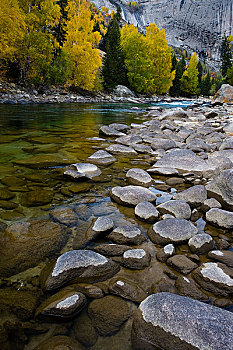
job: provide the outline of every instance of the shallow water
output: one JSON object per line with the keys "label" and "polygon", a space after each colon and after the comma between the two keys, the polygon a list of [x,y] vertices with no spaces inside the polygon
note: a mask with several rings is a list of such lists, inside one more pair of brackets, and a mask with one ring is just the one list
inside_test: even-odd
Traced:
{"label": "shallow water", "polygon": [[[88,211],[88,217],[95,218],[104,215],[114,218],[115,222],[121,222],[127,218],[140,227],[141,231],[145,233],[150,225],[136,221],[133,209],[120,206],[110,201],[109,194],[111,187],[118,185],[126,185],[125,175],[127,170],[133,167],[148,169],[155,159],[147,155],[140,154],[135,157],[118,157],[117,161],[109,166],[101,167],[102,173],[100,177],[88,183],[84,182],[77,184],[63,177],[64,165],[79,162],[86,162],[88,157],[99,149],[103,149],[114,141],[109,138],[99,138],[98,131],[101,125],[107,125],[114,122],[127,124],[144,122],[142,115],[148,105],[137,105],[137,110],[133,104],[58,104],[56,105],[0,105],[0,221],[9,225],[15,222],[39,219],[50,219],[54,209],[68,207],[78,211],[80,204],[85,205],[85,216]],[[19,291],[28,290],[38,294],[39,286],[39,275],[45,261],[35,267],[35,263],[29,261],[30,270],[16,266],[14,272],[19,275],[11,277],[14,273],[0,276],[3,289],[10,286]],[[129,337],[131,324],[129,320],[117,334],[106,338],[100,337],[95,345],[89,349],[98,350],[127,350],[131,349]],[[125,277],[134,277],[140,286],[146,285],[151,278],[150,292],[154,292],[156,283],[162,278],[162,273],[154,261],[152,256],[151,269],[147,272],[152,276],[144,276],[144,271],[139,272],[135,278],[135,271],[123,268],[120,273]],[[168,191],[161,191],[157,185],[165,184],[165,178],[152,176],[157,181],[150,189],[157,194],[157,205],[170,199],[176,190],[168,187]],[[73,323],[71,322],[42,324],[42,328],[49,329],[50,335],[57,334],[72,335]],[[77,239],[77,230],[81,231],[87,229],[84,216],[79,221],[77,229],[73,228],[67,241],[63,246],[62,252],[76,248],[79,243]],[[32,350],[42,341],[45,331],[41,331],[42,335],[32,335],[37,332],[31,329],[29,333],[25,350]],[[148,241],[143,244],[155,255],[156,248]],[[43,191],[42,201],[48,197],[47,203],[34,204]],[[198,223],[198,228],[202,228],[206,223],[200,219]],[[0,263],[0,270],[3,271],[4,263]],[[171,104],[163,107],[178,107]],[[183,246],[182,251],[186,252],[187,247]],[[34,197],[28,201],[32,193]],[[182,102],[181,106],[188,106]],[[19,341],[20,335],[15,342]]]}

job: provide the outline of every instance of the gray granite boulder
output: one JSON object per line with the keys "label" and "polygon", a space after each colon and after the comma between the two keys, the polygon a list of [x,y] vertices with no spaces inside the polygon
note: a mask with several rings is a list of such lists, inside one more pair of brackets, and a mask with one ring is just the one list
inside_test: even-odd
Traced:
{"label": "gray granite boulder", "polygon": [[122,136],[116,139],[115,138],[115,142],[119,143],[126,146],[133,146],[138,143],[141,143],[142,142],[142,138],[138,135],[130,134],[131,135]]}
{"label": "gray granite boulder", "polygon": [[168,175],[168,176],[171,175],[177,175],[179,174],[178,170],[177,170],[174,168],[164,167],[160,167],[162,168],[158,167],[154,166],[155,167],[152,167],[148,169],[147,170],[148,173],[152,174],[165,175],[165,176]]}
{"label": "gray granite boulder", "polygon": [[118,265],[117,265],[110,260],[103,256],[90,250],[74,250],[65,253],[58,258],[55,264],[50,271],[46,279],[44,275],[44,286],[46,290],[50,290],[55,289],[65,284],[70,281],[74,280],[78,282],[90,282],[94,281],[105,280],[114,275],[119,269]]}
{"label": "gray granite boulder", "polygon": [[191,215],[191,209],[189,205],[183,200],[171,200],[161,204],[156,207],[159,212],[163,215],[164,214],[170,214],[174,216],[179,219],[190,219]]}
{"label": "gray granite boulder", "polygon": [[78,313],[82,310],[86,303],[86,296],[79,292],[68,290],[63,290],[50,297],[43,302],[36,311],[36,317],[47,317],[64,318],[68,318],[72,317]]}
{"label": "gray granite boulder", "polygon": [[233,149],[233,137],[231,137],[226,139],[222,142],[222,143],[219,148],[220,152],[222,150],[229,149]]}
{"label": "gray granite boulder", "polygon": [[87,239],[89,240],[93,240],[106,234],[110,233],[114,227],[114,223],[112,219],[108,217],[104,216],[103,216],[96,219],[88,230],[86,234]]}
{"label": "gray granite boulder", "polygon": [[173,244],[169,244],[165,246],[160,250],[156,253],[156,255],[157,259],[161,262],[164,262],[173,255],[175,254],[175,248]]}
{"label": "gray granite boulder", "polygon": [[189,239],[188,244],[192,253],[194,253],[200,255],[208,253],[210,250],[214,249],[215,245],[215,243],[212,237],[208,234],[204,233],[200,233]]}
{"label": "gray granite boulder", "polygon": [[110,197],[119,204],[126,206],[135,206],[141,202],[146,201],[151,202],[155,202],[157,197],[153,192],[146,188],[140,186],[136,186],[130,185],[131,186],[126,186],[122,187],[118,186],[113,188],[110,192]]}
{"label": "gray granite boulder", "polygon": [[126,174],[126,177],[130,184],[135,185],[143,186],[148,187],[153,183],[153,179],[151,177],[146,171],[139,168],[133,168],[129,170],[128,170]]}
{"label": "gray granite boulder", "polygon": [[75,180],[86,178],[88,179],[92,179],[92,178],[100,175],[101,173],[100,169],[95,165],[90,163],[75,163],[71,166],[75,169],[67,169],[64,173],[64,175],[68,176],[74,179]]}
{"label": "gray granite boulder", "polygon": [[232,229],[233,227],[233,213],[228,211],[216,208],[211,208],[206,214],[206,220],[210,223],[216,226],[226,229]]}
{"label": "gray granite boulder", "polygon": [[89,161],[94,164],[103,165],[107,165],[111,164],[116,161],[116,158],[114,157],[109,153],[103,150],[100,150],[96,152],[95,153],[88,157],[88,161]]}
{"label": "gray granite boulder", "polygon": [[131,269],[143,269],[149,266],[150,262],[150,254],[143,249],[132,249],[125,252],[124,251],[123,258],[123,265]]}
{"label": "gray granite boulder", "polygon": [[170,120],[176,120],[180,119],[182,120],[187,119],[189,115],[188,112],[183,109],[179,107],[175,108],[173,108],[169,110],[164,112],[161,117],[161,120],[165,120],[163,119]]}
{"label": "gray granite boulder", "polygon": [[197,228],[193,224],[188,221],[183,219],[170,218],[172,219],[166,219],[158,222],[154,224],[148,233],[150,239],[156,244],[165,245],[169,243],[179,244],[187,241],[198,233]]}
{"label": "gray granite boulder", "polygon": [[208,262],[203,264],[192,273],[194,278],[202,288],[213,293],[217,295],[226,296],[233,294],[233,273],[232,269],[222,263]]}
{"label": "gray granite boulder", "polygon": [[159,212],[152,203],[145,201],[144,202],[140,202],[135,208],[135,216],[141,220],[150,223],[155,223],[159,217]]}
{"label": "gray granite boulder", "polygon": [[152,350],[156,349],[167,350],[227,350],[231,349],[233,340],[233,314],[227,311],[201,302],[190,298],[169,293],[160,293],[156,294],[152,294],[143,301],[135,314],[132,329],[132,338],[133,350]]}
{"label": "gray granite boulder", "polygon": [[152,152],[152,148],[150,146],[142,144],[134,144],[133,147],[135,150],[136,151],[139,153],[151,154]]}
{"label": "gray granite boulder", "polygon": [[99,130],[99,134],[101,137],[101,135],[109,137],[118,137],[126,135],[124,133],[113,128],[108,126],[102,126]]}
{"label": "gray granite boulder", "polygon": [[202,185],[198,185],[188,188],[188,189],[174,195],[173,198],[177,200],[183,200],[189,204],[193,207],[197,207],[201,205],[207,198],[207,192],[204,186]]}
{"label": "gray granite boulder", "polygon": [[216,177],[205,186],[208,194],[208,197],[212,197],[218,200],[223,206],[225,208],[229,210],[233,210],[233,169],[229,169],[224,171],[219,175]]}
{"label": "gray granite boulder", "polygon": [[177,271],[183,274],[188,274],[196,268],[197,268],[198,265],[189,259],[184,255],[175,255],[171,257],[166,261],[167,265],[173,268]]}
{"label": "gray granite boulder", "polygon": [[113,154],[118,155],[133,156],[137,155],[137,152],[131,147],[119,144],[113,144],[106,148],[106,152],[107,151]]}
{"label": "gray granite boulder", "polygon": [[227,265],[227,266],[232,267],[233,267],[233,251],[229,250],[213,250],[208,253],[208,258],[215,260]]}
{"label": "gray granite boulder", "polygon": [[116,228],[108,235],[108,237],[109,239],[116,243],[125,245],[130,244],[140,245],[145,239],[145,237],[142,233],[139,228],[132,226],[120,226]]}

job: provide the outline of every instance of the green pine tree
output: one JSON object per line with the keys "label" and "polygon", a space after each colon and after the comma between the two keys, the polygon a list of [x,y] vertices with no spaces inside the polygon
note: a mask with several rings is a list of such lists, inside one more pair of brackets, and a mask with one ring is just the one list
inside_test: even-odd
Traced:
{"label": "green pine tree", "polygon": [[205,77],[203,77],[201,84],[201,94],[205,96],[209,96],[210,95],[211,85],[211,80],[209,70]]}
{"label": "green pine tree", "polygon": [[103,80],[103,84],[105,89],[111,89],[115,88],[118,84],[124,85],[128,85],[127,72],[125,66],[124,60],[124,56],[120,46],[120,40],[121,36],[120,29],[117,19],[119,15],[115,14],[108,27],[108,29],[105,38],[105,51],[106,53],[103,61],[102,74]]}
{"label": "green pine tree", "polygon": [[229,41],[228,40],[225,34],[222,40],[221,53],[221,61],[222,59],[221,65],[221,69],[223,77],[225,77],[229,68],[231,68],[232,64],[232,54]]}
{"label": "green pine tree", "polygon": [[[182,55],[181,61],[180,59],[178,62],[176,58],[176,66],[173,70],[175,69],[176,71],[175,79],[173,80],[173,84],[169,91],[170,95],[173,96],[179,96],[181,95],[181,91],[180,80],[185,70],[185,68],[186,64],[184,56]],[[174,64],[175,62],[174,55],[173,57],[172,64]]]}

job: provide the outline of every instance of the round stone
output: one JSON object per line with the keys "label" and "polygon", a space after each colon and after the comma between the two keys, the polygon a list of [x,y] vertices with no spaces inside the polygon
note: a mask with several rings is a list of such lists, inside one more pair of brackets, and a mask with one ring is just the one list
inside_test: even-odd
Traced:
{"label": "round stone", "polygon": [[120,155],[132,156],[137,155],[137,152],[131,147],[119,144],[114,144],[110,146],[105,150],[113,154]]}
{"label": "round stone", "polygon": [[142,269],[150,265],[150,254],[148,253],[143,249],[132,249],[125,252],[124,251],[123,258],[123,265],[129,268],[134,269]]}
{"label": "round stone", "polygon": [[210,250],[214,249],[215,245],[215,243],[213,239],[210,235],[205,233],[200,233],[202,234],[198,234],[193,237],[189,239],[188,244],[192,253],[199,254],[199,255],[208,253]]}
{"label": "round stone", "polygon": [[104,165],[108,165],[111,164],[116,161],[116,158],[114,157],[109,153],[103,150],[99,150],[90,156],[88,158],[89,161],[94,164]]}
{"label": "round stone", "polygon": [[155,223],[157,220],[159,216],[159,212],[158,211],[152,203],[146,201],[139,203],[135,208],[135,213],[136,217],[140,219],[149,223]]}
{"label": "round stone", "polygon": [[145,239],[144,235],[141,232],[139,228],[132,226],[122,226],[114,229],[108,237],[109,237],[109,239],[116,243],[121,244],[131,244],[140,245]]}
{"label": "round stone", "polygon": [[118,203],[122,205],[129,206],[135,206],[141,202],[146,201],[151,202],[155,202],[157,198],[157,197],[153,192],[146,188],[139,186],[133,186],[132,185],[128,186],[120,187],[120,186],[112,188],[110,192],[110,197]]}

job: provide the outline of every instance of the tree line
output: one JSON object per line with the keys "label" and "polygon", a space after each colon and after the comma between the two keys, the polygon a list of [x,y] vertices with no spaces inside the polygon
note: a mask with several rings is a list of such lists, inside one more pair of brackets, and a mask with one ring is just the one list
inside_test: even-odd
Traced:
{"label": "tree line", "polygon": [[134,25],[122,25],[120,9],[115,13],[108,14],[108,10],[105,6],[101,12],[86,0],[2,0],[0,6],[0,60],[1,76],[9,77],[24,84],[33,84],[37,86],[62,85],[71,86],[89,91],[102,89],[111,90],[120,84],[128,87],[139,93],[152,94],[163,94],[169,91],[170,95],[175,96],[209,95],[215,93],[223,81],[233,85],[232,42],[233,37],[224,37],[222,43],[222,76],[209,71],[206,65],[198,61],[196,52],[190,57],[184,52],[179,52],[177,56],[168,45],[166,39],[165,31],[160,29],[154,23],[148,26],[145,33],[141,33]]}

